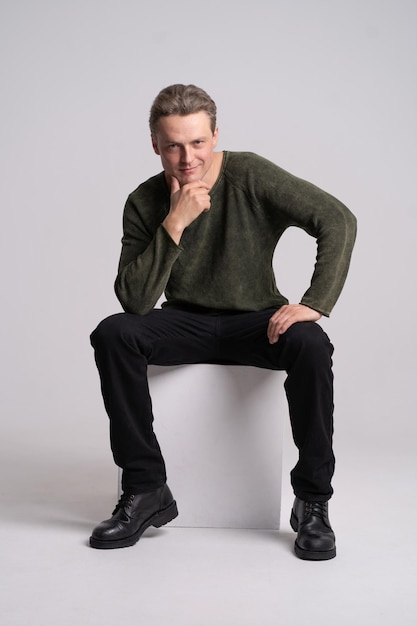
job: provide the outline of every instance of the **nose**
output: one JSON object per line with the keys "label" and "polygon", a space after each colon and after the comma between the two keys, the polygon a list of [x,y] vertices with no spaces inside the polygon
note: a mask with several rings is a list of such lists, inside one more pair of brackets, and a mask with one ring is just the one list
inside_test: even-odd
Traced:
{"label": "nose", "polygon": [[190,164],[192,161],[193,160],[192,151],[190,147],[185,146],[183,147],[182,156],[182,161],[186,164]]}

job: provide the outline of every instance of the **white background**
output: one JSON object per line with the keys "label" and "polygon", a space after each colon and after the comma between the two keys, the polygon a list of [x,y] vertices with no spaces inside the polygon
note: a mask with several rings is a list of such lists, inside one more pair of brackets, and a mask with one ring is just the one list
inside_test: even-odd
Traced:
{"label": "white background", "polygon": [[[21,490],[48,471],[75,494],[74,468],[78,468],[96,499],[114,493],[113,468],[108,447],[107,426],[88,334],[102,318],[121,309],[112,291],[120,249],[122,210],[127,194],[161,167],[151,148],[147,120],[151,103],[158,90],[173,82],[195,83],[208,91],[219,107],[220,149],[254,151],[334,194],[357,215],[359,230],[349,277],[332,317],[322,323],[335,345],[336,407],[336,455],[346,477],[341,495],[360,486],[369,494],[375,484],[387,483],[386,498],[391,498],[393,489],[409,497],[401,481],[388,482],[399,459],[407,459],[407,478],[415,472],[416,298],[416,4],[414,0],[315,0],[195,3],[187,0],[148,2],[130,0],[102,1],[3,0],[0,7],[1,77],[1,288],[2,294],[0,415],[3,476],[19,476]],[[276,259],[279,288],[295,302],[309,285],[315,245],[304,233],[287,233]]]}
{"label": "white background", "polygon": [[[147,121],[151,101],[161,88],[174,82],[193,82],[204,87],[215,99],[219,109],[220,149],[253,150],[337,196],[358,216],[358,238],[346,287],[330,319],[323,324],[335,344],[337,446],[365,439],[374,447],[389,439],[395,446],[409,441],[415,428],[416,212],[416,6],[414,1],[332,1],[258,2],[249,6],[221,1],[204,5],[187,2],[68,2],[3,0],[1,10],[2,113],[1,118],[1,256],[2,321],[1,330],[3,445],[13,449],[28,440],[39,446],[46,440],[57,450],[70,450],[74,458],[108,439],[88,334],[102,318],[121,309],[112,291],[120,248],[122,210],[127,195],[138,183],[160,170],[160,162],[151,149]],[[291,300],[296,302],[307,287],[314,257],[314,242],[302,233],[288,233],[279,252],[278,284]]]}

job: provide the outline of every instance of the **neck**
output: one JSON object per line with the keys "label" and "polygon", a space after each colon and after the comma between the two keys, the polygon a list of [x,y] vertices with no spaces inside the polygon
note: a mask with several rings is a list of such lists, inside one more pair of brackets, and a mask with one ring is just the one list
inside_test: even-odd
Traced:
{"label": "neck", "polygon": [[216,182],[219,176],[221,170],[223,159],[223,152],[217,152],[213,154],[213,160],[210,168],[203,178],[204,182],[208,184],[211,189]]}

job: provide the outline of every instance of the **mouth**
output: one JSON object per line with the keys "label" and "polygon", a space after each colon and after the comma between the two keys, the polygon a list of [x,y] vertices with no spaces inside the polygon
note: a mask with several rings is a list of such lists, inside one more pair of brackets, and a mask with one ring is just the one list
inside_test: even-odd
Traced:
{"label": "mouth", "polygon": [[181,168],[180,171],[182,174],[187,175],[192,174],[196,172],[198,168],[198,166],[194,166],[194,167],[185,168]]}

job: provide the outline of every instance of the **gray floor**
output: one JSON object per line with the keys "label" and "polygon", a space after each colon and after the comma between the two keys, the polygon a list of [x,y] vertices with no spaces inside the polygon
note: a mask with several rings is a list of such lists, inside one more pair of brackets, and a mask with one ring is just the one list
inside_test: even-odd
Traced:
{"label": "gray floor", "polygon": [[299,561],[292,553],[294,535],[287,520],[292,498],[284,466],[281,531],[170,528],[150,529],[135,547],[107,552],[89,549],[87,541],[92,526],[109,514],[116,493],[116,475],[112,466],[95,452],[84,450],[76,467],[63,442],[61,449],[13,451],[3,457],[2,486],[1,623],[7,626],[88,626],[129,623],[183,626],[296,626],[315,623],[325,626],[377,625],[382,626],[409,626],[417,624],[416,581],[416,506],[414,494],[415,464],[413,451],[402,447],[401,452],[381,448],[369,458],[364,452],[347,445],[339,454],[339,468],[335,480],[336,494],[331,503],[331,519],[337,535],[338,557],[332,561],[317,563]]}

